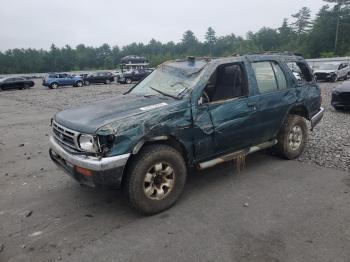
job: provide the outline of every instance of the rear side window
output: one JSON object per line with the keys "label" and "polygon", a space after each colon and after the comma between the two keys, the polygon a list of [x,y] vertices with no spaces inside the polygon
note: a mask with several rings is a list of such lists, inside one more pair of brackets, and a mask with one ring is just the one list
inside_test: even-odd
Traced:
{"label": "rear side window", "polygon": [[55,74],[51,74],[47,77],[52,78],[56,78],[56,75]]}
{"label": "rear side window", "polygon": [[289,86],[287,86],[287,81],[284,73],[281,68],[277,62],[272,62],[273,67],[277,81],[278,85],[278,89],[285,89]]}
{"label": "rear side window", "polygon": [[266,93],[275,91],[278,89],[277,84],[277,82],[275,78],[275,74],[272,67],[270,62],[257,62],[252,64],[255,73],[258,86],[260,93]]}
{"label": "rear side window", "polygon": [[297,81],[302,83],[309,82],[313,81],[313,76],[309,69],[309,67],[303,62],[299,62],[301,61],[296,62],[292,61],[294,62],[287,62],[287,64],[289,68],[292,72]]}

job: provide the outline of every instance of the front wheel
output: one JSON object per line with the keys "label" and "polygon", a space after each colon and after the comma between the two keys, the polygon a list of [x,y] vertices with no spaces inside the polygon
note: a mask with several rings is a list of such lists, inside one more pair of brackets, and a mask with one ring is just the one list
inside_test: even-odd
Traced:
{"label": "front wheel", "polygon": [[331,78],[331,82],[337,82],[338,80],[338,79],[337,75],[333,75]]}
{"label": "front wheel", "polygon": [[131,84],[132,82],[133,81],[129,78],[126,78],[125,83],[127,84]]}
{"label": "front wheel", "polygon": [[105,82],[105,84],[110,84],[111,82],[111,81],[107,79]]}
{"label": "front wheel", "polygon": [[152,145],[145,148],[133,159],[131,165],[128,169],[126,180],[124,184],[124,191],[128,198],[130,205],[139,212],[148,215],[155,214],[167,209],[173,205],[178,199],[183,191],[186,180],[187,172],[185,161],[180,153],[172,147],[164,145]]}
{"label": "front wheel", "polygon": [[90,85],[90,81],[86,80],[85,81],[85,85],[88,86]]}
{"label": "front wheel", "polygon": [[52,83],[49,87],[52,89],[57,89],[58,88],[58,84],[56,83]]}
{"label": "front wheel", "polygon": [[287,159],[295,159],[301,155],[305,147],[308,135],[308,131],[306,122],[304,118],[300,116],[296,115],[289,115],[287,119],[283,125],[279,133],[278,138],[278,142],[276,146],[279,154],[283,157]]}
{"label": "front wheel", "polygon": [[82,87],[83,86],[83,82],[81,81],[77,81],[76,86],[78,87]]}

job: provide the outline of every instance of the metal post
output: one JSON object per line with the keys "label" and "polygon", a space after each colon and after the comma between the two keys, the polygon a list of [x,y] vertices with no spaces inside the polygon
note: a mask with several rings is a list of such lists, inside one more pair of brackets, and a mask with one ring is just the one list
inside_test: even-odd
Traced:
{"label": "metal post", "polygon": [[335,40],[334,51],[336,54],[337,50],[337,46],[339,33],[340,19],[340,15],[338,14],[337,24],[336,29],[336,33]]}

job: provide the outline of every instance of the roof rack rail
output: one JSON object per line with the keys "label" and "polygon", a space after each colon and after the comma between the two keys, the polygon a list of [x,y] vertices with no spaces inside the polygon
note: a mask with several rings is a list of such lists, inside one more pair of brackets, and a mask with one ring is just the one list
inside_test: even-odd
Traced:
{"label": "roof rack rail", "polygon": [[289,51],[266,51],[262,52],[259,52],[247,54],[250,55],[262,54],[269,55],[279,55],[296,56],[302,56],[302,54]]}

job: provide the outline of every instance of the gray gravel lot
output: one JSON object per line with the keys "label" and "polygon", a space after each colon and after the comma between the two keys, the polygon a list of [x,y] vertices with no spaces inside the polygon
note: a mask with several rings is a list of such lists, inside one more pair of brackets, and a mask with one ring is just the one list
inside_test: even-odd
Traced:
{"label": "gray gravel lot", "polygon": [[322,166],[335,168],[347,171],[350,171],[350,111],[337,111],[330,105],[331,97],[331,93],[335,85],[336,86],[342,82],[336,83],[320,83],[323,101],[322,106],[326,109],[325,114],[323,119],[313,132],[310,133],[309,140],[306,149],[303,154],[298,160],[304,162],[313,163]]}
{"label": "gray gravel lot", "polygon": [[272,261],[329,261],[350,262],[350,175],[349,171],[350,141],[350,113],[336,111],[329,106],[330,93],[334,84],[322,83],[323,105],[326,109],[325,118],[310,135],[308,146],[298,161],[287,161],[260,153],[248,156],[246,169],[239,174],[235,173],[231,162],[202,172],[191,171],[185,191],[178,204],[166,212],[150,217],[143,217],[130,210],[120,192],[82,188],[55,166],[48,157],[48,136],[51,130],[49,122],[54,113],[65,108],[104,99],[127,90],[129,86],[114,84],[76,88],[70,87],[53,90],[46,89],[37,80],[37,85],[30,90],[5,91],[0,94],[0,262],[34,261],[194,261],[253,261],[257,262]]}

